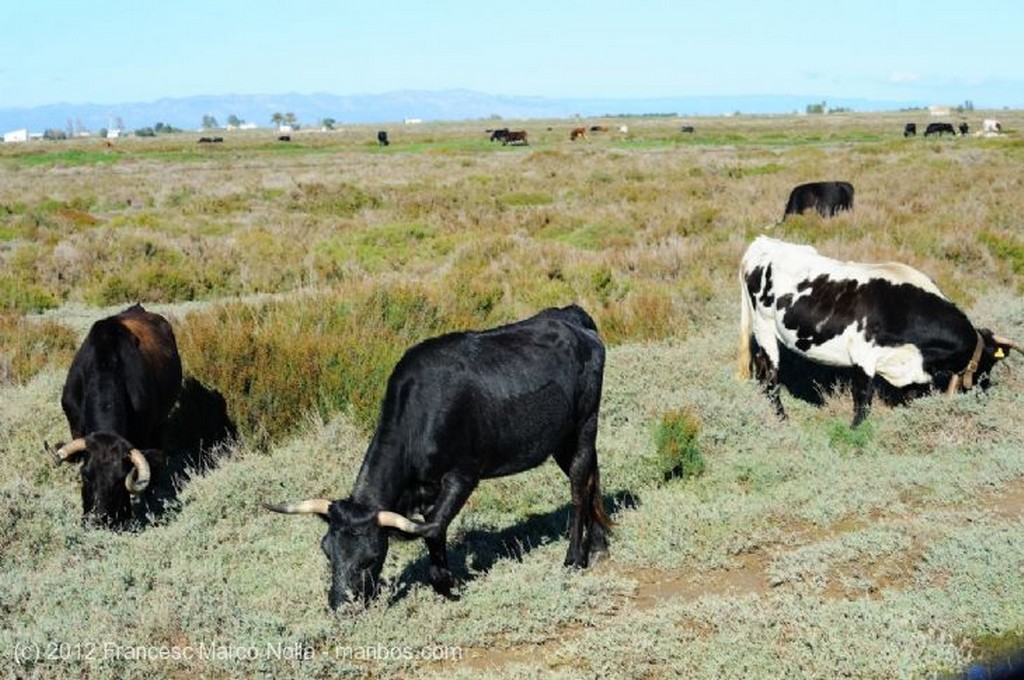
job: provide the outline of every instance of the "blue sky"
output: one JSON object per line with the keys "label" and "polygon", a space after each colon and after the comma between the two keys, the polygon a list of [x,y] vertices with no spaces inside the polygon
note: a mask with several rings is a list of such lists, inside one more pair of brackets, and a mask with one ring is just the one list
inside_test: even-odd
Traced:
{"label": "blue sky", "polygon": [[1024,107],[1024,2],[976,3],[940,0],[838,2],[721,0],[659,2],[644,0],[526,0],[478,2],[437,0],[348,2],[344,0],[250,1],[26,0],[5,7],[0,42],[0,109],[64,102],[97,103],[149,102],[166,97],[227,94],[328,93],[342,95],[371,94],[406,89],[468,89],[492,94],[624,98],[762,94],[780,94],[957,104],[970,100],[979,108]]}

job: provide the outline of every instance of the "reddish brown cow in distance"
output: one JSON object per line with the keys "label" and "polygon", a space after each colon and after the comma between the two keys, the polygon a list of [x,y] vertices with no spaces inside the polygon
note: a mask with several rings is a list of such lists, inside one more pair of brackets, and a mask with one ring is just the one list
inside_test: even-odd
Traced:
{"label": "reddish brown cow in distance", "polygon": [[578,127],[571,130],[570,141],[575,141],[578,139],[586,139],[586,129],[583,127]]}
{"label": "reddish brown cow in distance", "polygon": [[508,131],[504,138],[502,140],[502,145],[529,145],[527,138],[527,132],[524,130],[517,130],[515,131]]}
{"label": "reddish brown cow in distance", "polygon": [[61,402],[73,440],[54,451],[55,462],[81,462],[83,514],[102,524],[119,525],[132,518],[131,496],[142,494],[150,482],[150,460],[161,446],[168,415],[181,390],[182,368],[172,328],[166,319],[136,304],[121,313],[95,322],[73,360],[63,390]]}

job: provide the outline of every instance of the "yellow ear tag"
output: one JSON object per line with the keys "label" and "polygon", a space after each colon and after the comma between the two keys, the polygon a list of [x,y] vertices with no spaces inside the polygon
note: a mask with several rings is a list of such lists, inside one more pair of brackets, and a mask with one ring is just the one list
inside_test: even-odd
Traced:
{"label": "yellow ear tag", "polygon": [[998,359],[1002,359],[1006,356],[1002,348],[998,347],[995,351],[994,356]]}

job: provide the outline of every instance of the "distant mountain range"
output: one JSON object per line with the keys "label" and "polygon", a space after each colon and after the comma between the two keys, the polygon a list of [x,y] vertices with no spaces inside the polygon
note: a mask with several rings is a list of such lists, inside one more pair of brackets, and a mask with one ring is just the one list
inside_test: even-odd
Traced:
{"label": "distant mountain range", "polygon": [[654,98],[556,98],[496,95],[464,90],[426,91],[405,90],[378,94],[357,95],[305,94],[200,96],[121,104],[63,103],[27,108],[0,108],[0,132],[26,128],[31,132],[42,132],[47,129],[96,131],[116,127],[118,121],[129,131],[162,123],[184,129],[199,129],[205,116],[212,116],[223,127],[231,116],[260,127],[270,127],[273,114],[293,113],[301,126],[314,126],[327,117],[341,125],[348,123],[392,123],[410,119],[426,121],[452,121],[497,118],[510,119],[565,118],[574,116],[593,117],[616,115],[674,114],[682,116],[717,115],[736,113],[772,114],[804,111],[808,105],[826,101],[831,108],[843,107],[857,111],[896,110],[924,106],[924,102],[904,102],[801,96],[689,96]]}

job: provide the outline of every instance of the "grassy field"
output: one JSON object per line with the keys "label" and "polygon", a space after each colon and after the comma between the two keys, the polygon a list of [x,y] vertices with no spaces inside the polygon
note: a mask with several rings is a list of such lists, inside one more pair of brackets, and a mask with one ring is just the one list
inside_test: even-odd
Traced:
{"label": "grassy field", "polygon": [[[847,392],[783,398],[790,420],[780,424],[755,384],[734,380],[738,319],[738,261],[748,241],[779,220],[790,187],[804,181],[844,178],[856,186],[855,211],[824,221],[810,214],[773,227],[771,233],[843,259],[904,261],[927,273],[979,325],[1024,342],[1024,111],[968,113],[974,130],[985,116],[1002,120],[1001,137],[902,138],[903,122],[927,123],[925,112],[679,119],[667,117],[498,122],[530,132],[530,147],[504,147],[487,141],[492,121],[388,127],[391,146],[377,147],[371,126],[295,133],[287,144],[268,132],[226,133],[223,145],[197,145],[198,135],[0,145],[0,667],[8,677],[345,676],[719,678],[943,677],[1008,658],[1024,647],[1024,361],[1017,355],[997,369],[992,390],[951,399],[933,395],[904,408],[877,403],[864,426],[851,430],[852,402]],[[419,542],[393,542],[385,569],[387,593],[370,607],[328,611],[322,521],[269,514],[260,504],[304,497],[346,497],[367,445],[387,374],[409,344],[447,330],[488,327],[575,300],[593,314],[609,346],[598,448],[607,505],[616,523],[607,560],[584,572],[563,571],[569,487],[556,465],[481,484],[450,531],[451,563],[463,583],[460,601],[444,601],[426,585],[426,554]],[[142,530],[116,533],[83,527],[77,470],[54,467],[43,446],[69,437],[58,397],[71,355],[93,321],[136,301],[171,318],[191,386],[175,414],[169,450],[177,469],[164,473]],[[666,476],[663,425],[681,416],[699,474]],[[238,435],[210,447],[223,430],[208,421],[224,409]],[[569,130],[581,123],[611,128],[570,143]]]}

